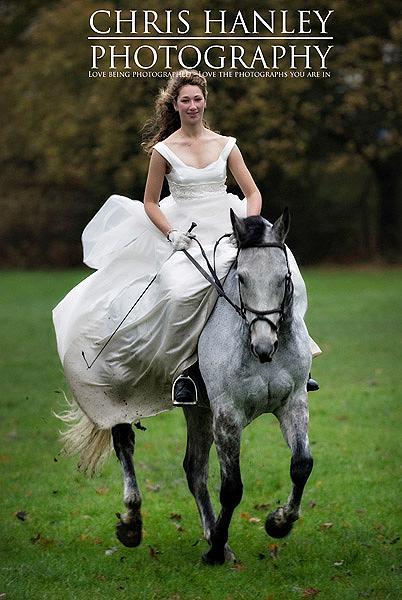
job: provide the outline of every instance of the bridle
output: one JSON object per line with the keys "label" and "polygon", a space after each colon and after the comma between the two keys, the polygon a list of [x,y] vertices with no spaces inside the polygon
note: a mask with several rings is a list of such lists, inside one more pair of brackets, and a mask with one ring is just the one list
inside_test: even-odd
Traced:
{"label": "bridle", "polygon": [[[287,270],[284,280],[284,294],[280,305],[278,308],[263,310],[258,310],[251,307],[244,302],[242,297],[240,280],[238,278],[238,286],[240,302],[240,306],[231,300],[225,292],[216,272],[216,251],[221,240],[233,234],[225,234],[219,238],[215,244],[213,254],[213,267],[211,264],[200,242],[195,236],[190,235],[198,245],[209,270],[210,274],[207,273],[188,251],[182,250],[187,257],[216,290],[219,297],[223,297],[236,311],[247,324],[250,332],[253,325],[258,321],[266,321],[276,333],[279,327],[285,318],[287,310],[292,300],[294,291],[294,287],[291,274],[286,246],[282,243],[270,242],[249,245],[239,246],[235,260],[233,264],[237,267],[239,255],[241,250],[247,248],[256,248],[271,247],[281,249],[285,255]],[[279,314],[280,317],[277,325],[266,315]],[[247,311],[256,316],[249,322],[247,319]]]}
{"label": "bridle", "polygon": [[[182,251],[204,277],[216,290],[219,297],[223,297],[234,309],[247,324],[251,334],[251,327],[258,321],[266,321],[275,332],[276,332],[286,316],[286,312],[293,298],[294,286],[292,281],[287,252],[285,244],[279,243],[265,243],[242,246],[240,245],[238,249],[236,258],[232,266],[238,264],[238,258],[241,250],[246,248],[276,247],[281,249],[285,255],[287,268],[287,273],[284,279],[284,295],[280,307],[262,311],[253,308],[244,303],[241,293],[241,286],[238,279],[240,306],[233,301],[228,297],[216,272],[216,251],[221,240],[232,235],[231,233],[225,234],[219,238],[215,244],[213,254],[213,267],[211,264],[200,242],[191,232],[197,223],[193,223],[187,233],[198,245],[210,273],[207,273],[205,269],[198,263],[188,251],[182,249]],[[80,352],[89,370],[93,365],[143,296],[158,276],[158,271],[153,277],[140,295],[97,353],[93,360],[89,364],[84,351]],[[277,325],[266,315],[281,314]],[[248,311],[256,316],[249,323],[246,314]]]}
{"label": "bridle", "polygon": [[[250,248],[257,248],[268,247],[281,249],[285,255],[287,270],[284,280],[284,294],[280,305],[278,308],[265,310],[258,310],[251,307],[244,302],[242,297],[240,280],[238,277],[238,286],[240,302],[240,308],[243,317],[247,322],[250,332],[252,327],[257,321],[264,321],[268,323],[275,333],[283,321],[285,317],[287,309],[293,297],[294,287],[291,275],[287,251],[285,244],[279,243],[268,243],[268,242],[245,247]],[[266,315],[271,315],[279,313],[280,317],[277,325]],[[256,316],[251,321],[247,321],[246,314],[248,311]],[[235,264],[237,265],[239,253],[242,248],[240,247],[238,251]]]}

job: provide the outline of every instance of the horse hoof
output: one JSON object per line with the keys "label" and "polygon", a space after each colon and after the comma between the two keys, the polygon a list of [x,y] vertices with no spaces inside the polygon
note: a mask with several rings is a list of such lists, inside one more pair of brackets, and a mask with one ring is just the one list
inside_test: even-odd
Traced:
{"label": "horse hoof", "polygon": [[228,545],[226,543],[224,550],[224,556],[225,562],[228,562],[234,564],[236,561],[236,557],[234,553]]}
{"label": "horse hoof", "polygon": [[127,547],[137,547],[141,543],[142,537],[142,525],[141,516],[136,518],[132,518],[126,521],[120,520],[116,525],[116,536],[123,545]]}
{"label": "horse hoof", "polygon": [[212,551],[212,549],[202,555],[202,560],[204,564],[211,566],[219,565],[223,565],[225,561],[225,556],[224,551],[221,555],[220,553],[219,555]]}
{"label": "horse hoof", "polygon": [[265,527],[266,533],[270,536],[274,538],[283,538],[289,534],[293,526],[293,521],[289,518],[287,519],[282,508],[278,508],[277,510],[269,514],[267,518],[265,523]]}

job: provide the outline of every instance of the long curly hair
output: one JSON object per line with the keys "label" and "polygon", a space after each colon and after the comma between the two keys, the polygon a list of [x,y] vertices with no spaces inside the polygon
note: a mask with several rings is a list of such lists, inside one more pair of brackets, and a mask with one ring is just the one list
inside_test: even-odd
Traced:
{"label": "long curly hair", "polygon": [[[166,87],[160,90],[155,102],[155,113],[153,117],[146,122],[143,128],[143,141],[141,145],[147,154],[151,154],[152,148],[156,143],[165,139],[175,131],[179,129],[181,124],[179,114],[174,107],[174,103],[177,99],[181,88],[186,85],[196,85],[200,88],[206,101],[208,95],[206,78],[202,74],[195,70],[191,70],[183,69],[172,74]],[[203,119],[203,126],[210,129],[206,121]]]}

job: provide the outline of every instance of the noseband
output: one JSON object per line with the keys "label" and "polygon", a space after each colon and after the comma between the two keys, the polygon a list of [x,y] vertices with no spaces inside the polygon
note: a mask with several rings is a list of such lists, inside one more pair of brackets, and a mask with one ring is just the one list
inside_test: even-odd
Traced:
{"label": "noseband", "polygon": [[[293,296],[294,286],[292,281],[287,252],[285,244],[277,243],[268,243],[268,242],[246,247],[258,248],[265,247],[272,247],[281,249],[285,254],[287,269],[287,273],[284,279],[284,295],[280,306],[276,309],[262,310],[258,310],[251,307],[244,302],[241,293],[241,287],[239,278],[238,280],[238,284],[240,303],[240,308],[243,317],[248,324],[250,332],[253,325],[258,321],[264,321],[268,323],[275,333],[285,317],[286,310]],[[280,317],[277,325],[266,315],[271,315],[279,313]],[[249,322],[247,321],[246,314],[247,311],[255,315],[255,317]],[[241,248],[239,248],[236,259],[236,266],[237,264],[238,258]]]}

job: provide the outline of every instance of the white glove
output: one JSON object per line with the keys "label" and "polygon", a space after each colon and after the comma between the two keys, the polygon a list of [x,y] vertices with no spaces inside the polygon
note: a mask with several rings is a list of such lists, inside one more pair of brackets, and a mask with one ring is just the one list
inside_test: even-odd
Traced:
{"label": "white glove", "polygon": [[167,239],[172,243],[174,251],[181,250],[187,250],[190,246],[192,240],[187,234],[181,231],[177,230],[173,230],[168,234]]}

